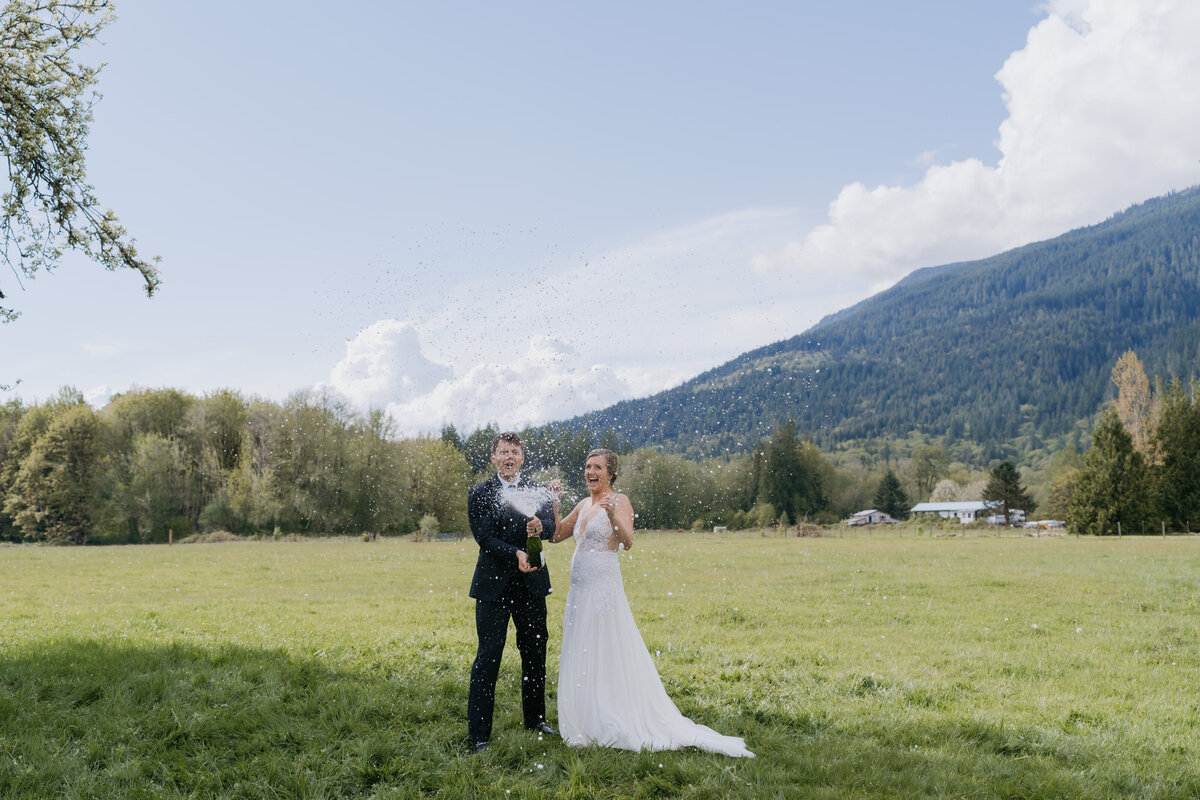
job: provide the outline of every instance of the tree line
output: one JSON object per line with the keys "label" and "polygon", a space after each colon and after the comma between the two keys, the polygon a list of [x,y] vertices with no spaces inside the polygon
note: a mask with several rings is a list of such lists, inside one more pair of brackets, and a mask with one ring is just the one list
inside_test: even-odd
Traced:
{"label": "tree line", "polygon": [[[463,436],[449,425],[436,437],[400,438],[383,412],[358,413],[330,395],[298,393],[280,404],[223,390],[200,398],[175,389],[137,390],[115,396],[103,409],[93,409],[76,390],[67,388],[46,402],[27,406],[17,399],[0,407],[0,540],[63,543],[148,543],[213,531],[260,536],[466,531],[466,488],[490,474],[490,442],[499,429],[493,424]],[[878,462],[834,465],[790,419],[756,442],[753,451],[697,460],[647,447],[635,449],[611,428],[598,432],[554,424],[523,429],[527,471],[540,479],[562,478],[568,487],[567,505],[586,494],[581,468],[589,451],[599,445],[622,454],[618,488],[630,496],[641,528],[742,528],[803,522],[830,524],[871,506],[903,520],[914,501],[980,499],[991,502],[1006,516],[1016,507],[1030,514],[1036,505],[1014,463],[1004,460],[980,477],[952,461],[944,445],[919,445],[906,460],[894,460],[886,448]],[[1102,413],[1087,451],[1061,450],[1049,475],[1047,514],[1065,516],[1072,531],[1094,534],[1137,533],[1189,529],[1200,500],[1200,383],[1175,382],[1152,389],[1138,358],[1129,351],[1112,372],[1118,399]]]}
{"label": "tree line", "polygon": [[[489,474],[493,424],[463,437],[449,425],[436,437],[400,438],[383,412],[359,413],[332,396],[301,392],[279,403],[221,390],[201,397],[173,389],[136,390],[115,396],[100,410],[89,405],[78,391],[67,387],[45,402],[28,405],[16,399],[0,407],[0,541],[60,543],[154,543],[215,531],[258,536],[466,531],[465,497],[468,486]],[[633,499],[643,529],[722,525],[739,528],[804,520],[831,522],[844,512],[838,472],[789,420],[749,453],[698,462],[650,448],[634,449],[610,429],[598,432],[552,425],[523,430],[527,470],[539,478],[564,478],[571,503],[586,493],[581,470],[589,450],[601,445],[622,454],[619,487]],[[874,488],[864,487],[850,502],[857,503]]]}
{"label": "tree line", "polygon": [[[631,498],[640,528],[701,528],[719,526],[746,528],[758,525],[790,524],[798,520],[834,521],[840,512],[832,492],[836,470],[790,420],[760,441],[752,453],[697,460],[646,446],[635,450],[627,440],[621,440],[610,426],[597,434],[587,429],[554,424],[520,430],[525,452],[525,469],[540,479],[559,478],[565,482],[564,512],[587,491],[581,471],[589,451],[599,446],[620,453],[620,471],[616,487]],[[488,472],[491,442],[498,429],[492,424],[462,438],[451,425],[442,430],[441,440],[459,448],[475,474],[480,477]]]}
{"label": "tree line", "polygon": [[1102,535],[1155,534],[1166,531],[1190,531],[1194,523],[1200,523],[1200,382],[1173,379],[1164,387],[1159,380],[1153,388],[1135,352],[1128,350],[1111,373],[1118,390],[1116,401],[1103,411],[1087,452],[1061,469],[1050,486],[1051,492],[1067,509],[1067,525],[1077,533]]}
{"label": "tree line", "polygon": [[[46,402],[27,405],[17,399],[0,406],[0,541],[66,543],[154,543],[217,531],[250,536],[397,534],[442,531],[466,532],[465,496],[468,486],[490,474],[491,439],[500,430],[492,424],[463,436],[449,425],[436,437],[398,438],[391,420],[381,412],[359,413],[329,394],[297,393],[280,404],[223,390],[201,397],[173,389],[134,390],[114,397],[101,409],[92,408],[78,391],[67,387]],[[610,429],[597,432],[555,424],[521,430],[526,452],[525,470],[540,479],[561,478],[567,485],[567,505],[586,494],[581,471],[588,452],[599,445],[622,454],[618,487],[632,498],[641,528],[744,528],[802,522],[829,524],[872,504],[904,517],[909,497],[892,470],[835,467],[790,419],[757,442],[753,452],[696,460],[652,448],[635,449]],[[943,447],[917,448],[904,475],[913,496],[924,497],[947,472],[950,461]]]}
{"label": "tree line", "polygon": [[444,528],[465,527],[465,493],[471,472],[461,451],[435,438],[397,439],[389,419],[380,412],[360,415],[332,397],[300,393],[281,403],[248,398],[227,390],[200,397],[172,389],[134,391],[116,396],[101,411],[91,408],[77,390],[65,389],[47,402],[27,406],[17,400],[0,407],[0,540],[63,543],[144,543],[184,537],[194,532],[222,530],[240,534],[403,533],[417,530],[423,517],[434,516]]}

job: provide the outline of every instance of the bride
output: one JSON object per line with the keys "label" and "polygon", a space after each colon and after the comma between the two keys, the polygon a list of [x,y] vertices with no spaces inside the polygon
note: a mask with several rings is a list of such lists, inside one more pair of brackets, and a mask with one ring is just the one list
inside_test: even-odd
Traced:
{"label": "bride", "polygon": [[754,757],[741,738],[722,735],[683,716],[668,696],[638,630],[625,595],[618,560],[618,547],[632,548],[634,514],[629,499],[611,488],[617,476],[617,456],[611,450],[599,449],[589,453],[584,471],[590,496],[579,503],[566,518],[559,521],[552,541],[561,541],[573,535],[575,547],[565,608],[558,681],[558,718],[562,739],[572,746],[601,745],[636,751],[694,747],[738,757]]}

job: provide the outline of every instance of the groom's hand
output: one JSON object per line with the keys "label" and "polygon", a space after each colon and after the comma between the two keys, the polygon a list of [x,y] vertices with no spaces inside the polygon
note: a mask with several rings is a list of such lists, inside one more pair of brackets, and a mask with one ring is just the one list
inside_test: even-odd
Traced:
{"label": "groom's hand", "polygon": [[528,559],[528,554],[523,550],[517,550],[516,555],[519,571],[526,573],[535,571],[539,568],[530,566]]}
{"label": "groom's hand", "polygon": [[536,517],[532,517],[527,524],[527,536],[536,537],[540,537],[543,529],[543,525],[540,519]]}

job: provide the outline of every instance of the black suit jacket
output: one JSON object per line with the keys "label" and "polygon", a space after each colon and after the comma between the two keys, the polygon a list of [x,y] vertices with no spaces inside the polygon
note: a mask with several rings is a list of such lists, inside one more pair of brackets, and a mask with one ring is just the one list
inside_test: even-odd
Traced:
{"label": "black suit jacket", "polygon": [[[523,580],[532,594],[543,597],[552,592],[548,570],[545,565],[532,573],[521,573],[517,565],[516,552],[525,549],[527,518],[504,503],[500,496],[502,484],[497,475],[473,487],[468,494],[468,514],[471,531],[480,548],[479,554],[469,594],[473,599],[496,600],[513,579]],[[548,501],[536,514],[543,524],[542,539],[551,539],[555,530],[553,507]],[[517,485],[521,488],[542,487],[539,483],[527,480],[521,475]]]}

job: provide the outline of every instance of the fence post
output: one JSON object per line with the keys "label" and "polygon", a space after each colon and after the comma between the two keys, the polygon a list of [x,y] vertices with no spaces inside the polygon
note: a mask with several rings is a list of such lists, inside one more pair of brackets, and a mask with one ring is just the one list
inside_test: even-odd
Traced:
{"label": "fence post", "polygon": [[1119,520],[1117,523],[1118,534],[1118,538],[1122,536],[1121,528],[1121,524]]}

